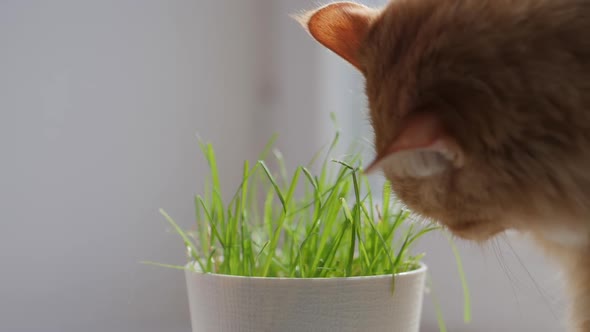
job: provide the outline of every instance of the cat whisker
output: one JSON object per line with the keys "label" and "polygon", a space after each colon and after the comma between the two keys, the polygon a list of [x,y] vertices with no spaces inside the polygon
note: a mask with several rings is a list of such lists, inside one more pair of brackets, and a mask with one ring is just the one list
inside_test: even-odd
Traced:
{"label": "cat whisker", "polygon": [[504,242],[510,250],[519,263],[522,268],[533,283],[534,286],[537,291],[547,306],[553,317],[557,320],[559,319],[551,303],[554,302],[554,299],[550,297],[540,285],[526,266],[523,261],[514,249],[510,242],[505,235],[500,237]]}
{"label": "cat whisker", "polygon": [[510,284],[511,289],[520,315],[522,318],[522,313],[520,301],[517,290],[518,284],[517,279],[510,269],[508,264],[506,263],[505,258],[502,253],[502,251],[497,238],[494,238],[490,243],[496,258],[501,268],[508,279]]}

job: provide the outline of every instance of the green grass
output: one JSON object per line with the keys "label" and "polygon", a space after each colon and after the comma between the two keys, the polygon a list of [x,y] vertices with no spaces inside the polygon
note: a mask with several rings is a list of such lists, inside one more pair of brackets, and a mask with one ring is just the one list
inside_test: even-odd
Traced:
{"label": "green grass", "polygon": [[[309,278],[329,278],[390,275],[418,269],[424,254],[414,254],[414,246],[421,237],[440,228],[433,223],[412,221],[410,212],[394,199],[390,182],[386,181],[376,194],[362,172],[360,151],[353,151],[343,161],[330,158],[340,139],[337,132],[327,151],[316,153],[309,164],[289,171],[281,153],[272,149],[277,136],[272,137],[261,153],[257,162],[244,161],[242,179],[230,199],[225,201],[222,194],[214,146],[199,140],[200,148],[210,168],[203,193],[194,197],[196,224],[189,230],[184,230],[163,210],[159,211],[180,236],[187,251],[188,264],[184,266],[145,262],[160,267],[197,270],[206,273],[258,277]],[[448,236],[463,288],[464,320],[469,323],[471,317],[469,292],[459,253],[451,238]],[[433,294],[440,331],[446,331],[440,306]]]}
{"label": "green grass", "polygon": [[[204,194],[195,197],[196,224],[193,230],[185,231],[162,209],[162,214],[182,239],[187,250],[189,263],[202,272],[228,275],[262,277],[325,278],[387,275],[410,271],[419,268],[422,255],[412,254],[413,245],[421,236],[438,228],[435,224],[410,222],[410,213],[391,197],[391,186],[387,181],[376,196],[362,172],[360,153],[352,153],[349,158],[342,160],[331,160],[330,155],[337,146],[339,138],[338,132],[318,165],[321,154],[317,154],[307,166],[299,166],[290,173],[287,169],[281,153],[275,150],[272,158],[268,158],[275,138],[269,143],[256,163],[244,162],[242,179],[230,200],[223,201],[215,152],[212,145],[201,141],[200,146],[210,169]],[[276,165],[274,170],[269,164]],[[373,203],[381,202],[382,206]]]}

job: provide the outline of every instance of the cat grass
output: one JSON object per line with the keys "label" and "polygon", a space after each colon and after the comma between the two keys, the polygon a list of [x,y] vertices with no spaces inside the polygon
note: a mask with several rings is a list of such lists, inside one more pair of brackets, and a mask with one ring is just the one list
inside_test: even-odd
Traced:
{"label": "cat grass", "polygon": [[338,143],[339,137],[337,132],[319,167],[315,165],[319,155],[307,166],[299,166],[289,173],[281,153],[275,150],[271,161],[276,167],[272,171],[266,160],[272,149],[273,138],[256,163],[244,162],[241,182],[229,202],[223,201],[214,147],[210,143],[200,142],[200,146],[210,170],[204,194],[195,196],[196,226],[185,232],[163,209],[161,213],[182,238],[187,249],[189,260],[200,272],[251,277],[325,278],[385,275],[406,272],[419,268],[422,254],[412,254],[413,246],[420,237],[439,228],[435,224],[412,222],[408,211],[392,197],[390,183],[386,182],[377,195],[372,191],[362,171],[360,153],[353,153],[341,161],[328,158]]}
{"label": "cat grass", "polygon": [[[289,172],[282,154],[273,147],[276,136],[271,139],[255,163],[244,161],[241,181],[230,200],[224,202],[215,152],[212,144],[199,140],[200,148],[210,169],[202,196],[197,194],[194,199],[196,224],[190,229],[184,231],[170,215],[161,209],[161,213],[182,239],[187,252],[188,265],[180,266],[147,262],[146,263],[170,268],[185,269],[206,273],[251,277],[312,278],[330,278],[393,275],[418,269],[424,254],[414,252],[414,246],[421,237],[440,228],[433,223],[413,221],[411,212],[392,196],[391,184],[386,180],[378,192],[372,190],[367,177],[363,175],[361,153],[354,151],[341,159],[329,158],[338,144],[340,135],[337,131],[325,154],[319,151],[308,165],[300,166]],[[450,239],[464,293],[464,321],[470,321],[470,297],[459,253]],[[446,331],[439,304],[435,303],[440,331]]]}

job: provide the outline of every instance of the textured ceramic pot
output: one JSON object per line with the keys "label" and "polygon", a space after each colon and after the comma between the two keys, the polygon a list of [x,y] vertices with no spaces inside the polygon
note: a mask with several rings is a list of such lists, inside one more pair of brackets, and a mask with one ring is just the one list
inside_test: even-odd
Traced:
{"label": "textured ceramic pot", "polygon": [[392,275],[365,277],[314,279],[268,278],[242,277],[199,273],[186,269],[186,277],[192,327],[193,332],[345,332],[349,331],[374,332],[418,332],[424,292],[426,266],[422,265],[418,270],[395,275],[395,290],[392,294]]}

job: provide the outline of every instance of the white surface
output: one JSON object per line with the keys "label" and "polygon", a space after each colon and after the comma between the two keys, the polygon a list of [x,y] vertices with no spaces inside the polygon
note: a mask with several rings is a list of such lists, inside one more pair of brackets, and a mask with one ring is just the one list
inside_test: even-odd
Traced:
{"label": "white surface", "polygon": [[[458,332],[495,332],[499,331],[516,332],[557,332],[566,330],[564,325],[566,303],[562,294],[563,282],[559,271],[543,258],[539,250],[515,233],[481,246],[457,240],[457,245],[461,251],[464,266],[471,293],[473,321],[467,325],[463,324],[462,307],[462,292],[452,253],[445,238],[439,235],[428,236],[421,241],[418,248],[427,254],[425,261],[429,265],[431,278],[449,331]],[[425,303],[422,326],[422,332],[438,332],[432,294],[425,298]]]}
{"label": "white surface", "polygon": [[257,109],[257,64],[253,8],[248,1],[209,1],[205,7],[202,1],[166,0],[35,1],[2,0],[0,7],[0,332],[35,331],[145,331],[170,331],[190,328],[184,277],[181,271],[153,268],[138,263],[143,260],[183,264],[184,251],[175,234],[167,233],[167,224],[156,210],[163,207],[182,224],[188,226],[193,222],[192,196],[201,186],[206,165],[199,154],[195,133],[213,142],[218,149],[223,185],[233,184],[240,173],[242,159],[252,156],[252,115]]}
{"label": "white surface", "polygon": [[418,332],[419,328],[426,272],[426,266],[418,270],[395,276],[395,291],[392,296],[392,276],[382,276],[357,278],[304,279],[259,278],[236,277],[196,273],[187,270],[186,275],[190,306],[193,332],[262,332],[356,332],[360,331],[383,332]]}

